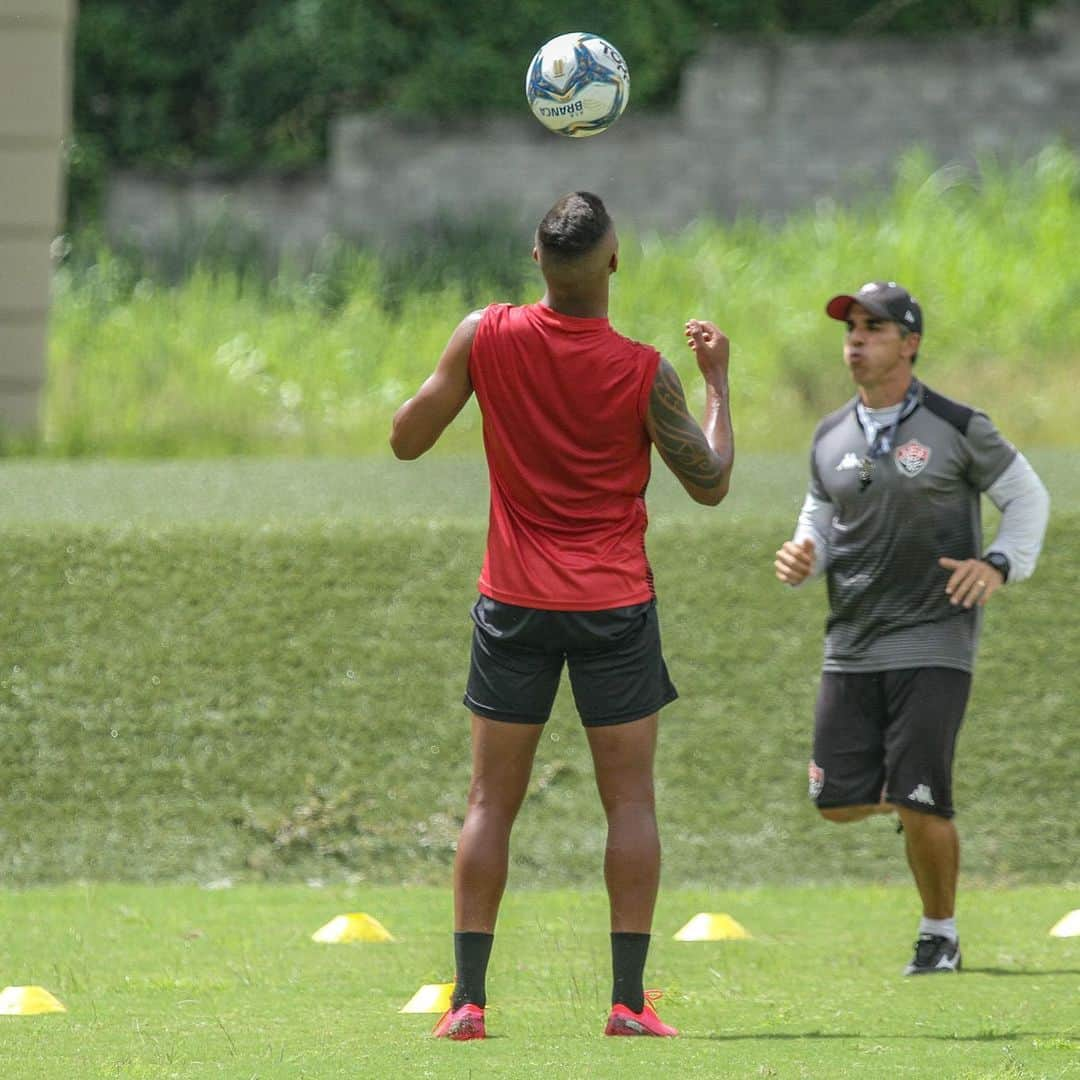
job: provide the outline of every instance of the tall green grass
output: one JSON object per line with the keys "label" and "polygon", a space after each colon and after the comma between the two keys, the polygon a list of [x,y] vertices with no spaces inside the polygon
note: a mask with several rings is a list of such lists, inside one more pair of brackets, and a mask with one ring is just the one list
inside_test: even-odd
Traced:
{"label": "tall green grass", "polygon": [[[851,391],[840,357],[840,329],[821,312],[828,295],[879,277],[905,282],[923,302],[927,326],[918,371],[937,388],[984,407],[1010,436],[1026,445],[1074,445],[1073,371],[1080,345],[1080,156],[1053,146],[1021,167],[937,168],[918,152],[902,160],[892,192],[849,210],[827,200],[779,225],[749,218],[728,224],[704,219],[676,236],[634,232],[632,221],[622,221],[622,266],[614,281],[611,316],[623,333],[656,343],[694,384],[693,366],[680,334],[687,316],[711,317],[733,337],[733,401],[740,446],[753,449],[801,448],[815,419]],[[330,244],[309,268],[282,269],[273,276],[208,258],[171,285],[131,261],[103,250],[88,263],[59,268],[56,276],[45,434],[39,450],[60,455],[197,456],[244,453],[329,454],[368,452],[384,447],[388,415],[427,375],[463,313],[492,299],[533,300],[542,290],[529,255],[530,237],[444,229],[380,257]],[[477,447],[477,415],[472,405],[447,436],[451,449]]]}

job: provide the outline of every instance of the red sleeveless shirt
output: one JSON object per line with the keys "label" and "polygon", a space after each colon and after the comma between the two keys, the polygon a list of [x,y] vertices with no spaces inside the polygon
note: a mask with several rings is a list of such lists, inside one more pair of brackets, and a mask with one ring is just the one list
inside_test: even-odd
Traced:
{"label": "red sleeveless shirt", "polygon": [[660,356],[654,348],[632,341],[615,332],[606,318],[576,318],[537,304],[519,307],[499,303],[486,308],[477,327],[468,370],[483,416],[483,432],[490,477],[491,502],[486,555],[478,584],[480,592],[503,603],[550,610],[600,610],[646,602],[655,596],[644,544],[647,519],[644,496],[650,473],[650,441],[644,423]]}

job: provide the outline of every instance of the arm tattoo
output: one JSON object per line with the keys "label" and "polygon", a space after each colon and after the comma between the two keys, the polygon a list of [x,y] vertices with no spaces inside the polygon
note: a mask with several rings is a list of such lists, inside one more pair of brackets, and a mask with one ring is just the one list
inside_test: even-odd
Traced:
{"label": "arm tattoo", "polygon": [[653,426],[657,448],[664,459],[680,479],[705,489],[715,487],[722,479],[721,464],[698,424],[688,412],[683,388],[675,370],[666,360],[662,360],[655,378],[650,399],[649,411]]}

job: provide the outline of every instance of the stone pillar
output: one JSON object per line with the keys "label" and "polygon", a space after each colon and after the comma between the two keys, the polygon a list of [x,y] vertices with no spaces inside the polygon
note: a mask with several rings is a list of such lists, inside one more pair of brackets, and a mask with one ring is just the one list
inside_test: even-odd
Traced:
{"label": "stone pillar", "polygon": [[45,375],[46,336],[50,281],[50,245],[61,223],[63,182],[63,142],[69,127],[71,69],[68,43],[76,0],[0,0],[0,425],[5,431],[34,432],[38,426],[40,397]]}

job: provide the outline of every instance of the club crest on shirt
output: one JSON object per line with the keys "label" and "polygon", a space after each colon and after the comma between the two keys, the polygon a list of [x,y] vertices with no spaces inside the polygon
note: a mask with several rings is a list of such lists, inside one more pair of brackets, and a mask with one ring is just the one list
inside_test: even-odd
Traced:
{"label": "club crest on shirt", "polygon": [[899,471],[906,476],[913,477],[922,472],[928,463],[931,455],[931,449],[913,439],[896,448],[894,452],[894,460]]}

